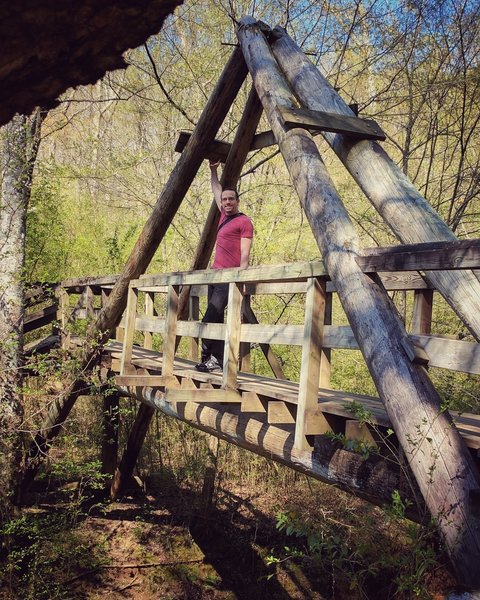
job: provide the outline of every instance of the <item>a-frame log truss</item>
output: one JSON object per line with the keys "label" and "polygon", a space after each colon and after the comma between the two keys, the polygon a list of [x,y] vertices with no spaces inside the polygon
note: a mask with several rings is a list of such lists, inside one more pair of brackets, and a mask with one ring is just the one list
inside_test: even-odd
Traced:
{"label": "a-frame log truss", "polygon": [[[352,115],[318,73],[283,31],[277,29],[270,46],[259,24],[251,18],[243,18],[238,29],[240,45],[259,98],[281,151],[329,272],[378,390],[430,512],[437,520],[460,581],[470,585],[480,585],[476,567],[480,561],[480,525],[470,506],[470,495],[478,494],[480,479],[470,456],[447,414],[441,411],[439,398],[422,364],[422,357],[406,334],[378,276],[365,274],[358,263],[363,253],[349,218],[330,179],[310,134],[311,122],[295,128],[284,116],[299,108],[317,111]],[[118,324],[126,303],[128,282],[146,269],[201,163],[205,146],[209,147],[245,76],[246,70],[236,49],[146,226],[94,327],[94,333],[110,331]],[[453,235],[374,141],[365,141],[338,133],[323,133],[369,198],[402,241],[414,243],[435,240],[454,240]],[[322,371],[322,340],[324,333],[318,310],[326,302],[324,285],[313,276],[306,296],[311,318],[303,334],[304,356],[313,357],[299,396],[303,415],[315,410],[312,391]],[[479,282],[475,275],[467,271],[448,273],[428,272],[428,279],[446,298],[476,338],[480,339]],[[238,309],[230,316],[228,348],[231,356],[225,360],[221,397],[231,390],[233,402],[239,393],[231,386],[237,375],[236,358],[240,341],[239,322],[242,288],[236,285],[231,288],[230,302]],[[162,386],[172,381],[175,344],[175,326],[179,309],[179,289],[170,282],[166,353],[161,376]],[[64,403],[55,407],[36,443],[43,451],[78,396],[74,385],[74,394],[66,397]],[[141,445],[151,413],[142,409],[124,462],[132,464]],[[299,453],[307,448],[309,429],[308,418],[301,423],[297,421],[294,447]],[[392,186],[382,195],[373,182],[382,171]],[[245,136],[242,163],[253,139],[254,127]],[[171,402],[184,402],[189,392],[180,388]],[[428,328],[428,320],[419,318],[419,333]],[[379,161],[373,178],[369,175],[373,158]],[[203,393],[206,399],[217,394],[206,386]],[[428,294],[424,294],[417,304],[428,306]],[[128,357],[123,359],[123,375],[128,375]],[[426,222],[421,232],[410,226]],[[402,217],[405,213],[411,215],[406,226]],[[418,428],[422,423],[424,431],[419,435]],[[293,93],[283,73],[288,77]]]}
{"label": "a-frame log truss", "polygon": [[[247,64],[259,96],[326,265],[365,360],[431,514],[438,520],[439,528],[459,576],[464,581],[480,583],[480,575],[472,575],[480,561],[480,525],[470,508],[470,492],[476,492],[480,485],[479,475],[448,415],[440,411],[441,401],[424,368],[411,360],[414,351],[408,352],[409,343],[402,324],[378,277],[364,275],[355,259],[363,253],[358,237],[309,132],[302,128],[286,129],[280,110],[297,108],[297,100],[286,81],[283,72],[288,74],[292,51],[284,53],[279,45],[274,56],[259,24],[252,18],[246,17],[241,20],[237,33]],[[462,296],[478,307],[479,294],[473,296],[462,289]],[[451,291],[449,286],[438,279],[440,289]],[[479,283],[473,272],[470,276],[480,290]],[[287,39],[288,35],[282,34],[279,41]],[[275,57],[283,58],[280,67]],[[296,84],[299,74],[291,79]],[[360,140],[359,144],[374,144]],[[351,140],[350,149],[356,145]],[[374,177],[380,176],[376,169]],[[363,171],[373,172],[364,167]]]}

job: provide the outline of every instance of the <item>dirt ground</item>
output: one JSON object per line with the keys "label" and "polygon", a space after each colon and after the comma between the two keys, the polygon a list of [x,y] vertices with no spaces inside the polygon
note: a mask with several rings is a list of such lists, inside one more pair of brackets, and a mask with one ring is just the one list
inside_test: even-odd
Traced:
{"label": "dirt ground", "polygon": [[[437,567],[424,574],[420,589],[397,595],[392,586],[392,573],[383,575],[374,570],[359,583],[344,573],[345,558],[322,565],[296,552],[304,547],[300,538],[287,538],[284,532],[278,530],[275,515],[281,507],[294,504],[298,513],[307,515],[318,498],[318,490],[310,485],[276,493],[239,487],[217,490],[214,506],[204,507],[200,493],[165,480],[131,488],[120,501],[111,503],[103,498],[94,498],[83,504],[69,527],[48,536],[42,533],[42,542],[35,546],[35,559],[30,554],[22,563],[25,573],[5,578],[0,593],[0,600],[96,600],[100,598],[142,600],[252,600],[268,598],[275,600],[302,600],[416,598],[444,599],[455,583],[446,569]],[[321,492],[332,496],[321,499],[337,509],[327,510],[326,505],[317,507],[323,517],[333,523],[347,511],[361,523],[365,522],[365,542],[372,552],[391,552],[389,544],[401,546],[403,534],[386,529],[379,536],[367,537],[368,526],[382,518],[381,510],[329,488]],[[42,516],[42,532],[49,520],[71,510],[74,484],[68,488],[39,494],[36,503],[24,511]],[[353,549],[346,560],[356,561]],[[345,523],[338,521],[339,529],[345,530]],[[23,588],[15,583],[28,580]]]}

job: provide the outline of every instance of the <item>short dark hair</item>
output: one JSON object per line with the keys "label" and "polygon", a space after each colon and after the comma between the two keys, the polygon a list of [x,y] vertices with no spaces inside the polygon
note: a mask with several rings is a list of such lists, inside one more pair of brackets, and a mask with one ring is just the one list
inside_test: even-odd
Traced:
{"label": "short dark hair", "polygon": [[223,192],[227,190],[235,192],[236,200],[239,200],[239,195],[237,190],[232,186],[226,186],[222,188],[222,192]]}

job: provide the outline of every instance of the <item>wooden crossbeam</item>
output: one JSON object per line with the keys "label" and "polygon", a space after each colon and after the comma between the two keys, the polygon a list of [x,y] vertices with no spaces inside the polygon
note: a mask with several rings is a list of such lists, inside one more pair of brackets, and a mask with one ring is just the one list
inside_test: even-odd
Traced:
{"label": "wooden crossbeam", "polygon": [[198,389],[194,390],[186,389],[168,389],[165,394],[165,400],[171,402],[185,402],[208,403],[242,403],[242,395],[238,392],[234,390],[212,389]]}
{"label": "wooden crossbeam", "polygon": [[441,270],[476,269],[480,268],[480,239],[462,240],[415,244],[398,246],[367,249],[363,256],[356,258],[357,262],[364,272],[420,270],[424,271]]}
{"label": "wooden crossbeam", "polygon": [[[205,148],[205,158],[214,161],[218,161],[225,163],[231,148],[232,144],[216,139]],[[249,151],[258,150],[276,144],[275,137],[271,131],[266,131],[256,134],[253,138],[251,145],[250,143]],[[182,152],[191,136],[191,132],[182,131],[180,133],[175,146],[175,151],[180,153]]]}
{"label": "wooden crossbeam", "polygon": [[57,304],[53,304],[49,306],[25,317],[24,324],[24,333],[26,333],[39,328],[55,320],[57,313]]}
{"label": "wooden crossbeam", "polygon": [[386,136],[378,124],[374,121],[356,117],[350,117],[333,113],[312,110],[301,108],[290,109],[277,106],[276,108],[280,116],[280,120],[287,129],[294,128],[303,128],[312,131],[325,131],[343,134],[352,137],[364,139],[379,140],[385,140]]}

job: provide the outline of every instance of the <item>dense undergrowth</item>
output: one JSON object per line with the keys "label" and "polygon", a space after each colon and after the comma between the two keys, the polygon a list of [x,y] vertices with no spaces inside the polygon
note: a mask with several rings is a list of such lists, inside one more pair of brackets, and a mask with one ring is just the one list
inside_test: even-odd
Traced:
{"label": "dense undergrowth", "polygon": [[[81,397],[65,432],[20,513],[4,527],[2,533],[6,542],[2,558],[0,599],[61,599],[100,598],[109,593],[114,598],[374,598],[439,598],[454,582],[428,518],[421,526],[404,518],[405,507],[397,494],[388,507],[380,508],[224,442],[213,446],[207,434],[156,413],[143,448],[137,471],[142,483],[118,502],[110,503],[104,494],[105,476],[101,474],[97,451],[100,441],[101,397]],[[123,400],[120,437],[124,437],[134,416],[135,406],[132,400]],[[215,470],[215,485],[210,503],[205,495],[206,470]]]}

